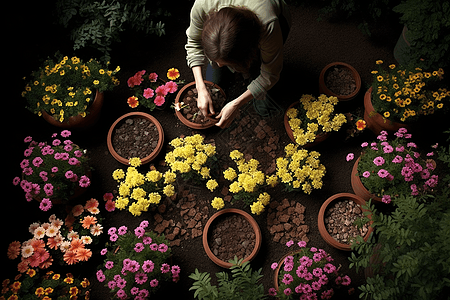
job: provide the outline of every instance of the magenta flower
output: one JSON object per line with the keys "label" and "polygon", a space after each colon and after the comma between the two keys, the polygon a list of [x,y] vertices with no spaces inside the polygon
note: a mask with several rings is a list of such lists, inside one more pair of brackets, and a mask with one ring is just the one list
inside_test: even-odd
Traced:
{"label": "magenta flower", "polygon": [[40,204],[39,208],[43,211],[48,211],[52,206],[52,202],[47,198],[43,198]]}
{"label": "magenta flower", "polygon": [[348,275],[344,275],[346,276],[342,277],[342,285],[346,286],[350,285],[351,281],[350,277]]}
{"label": "magenta flower", "polygon": [[118,231],[118,235],[123,235],[127,233],[127,228],[126,226],[123,226],[119,227]]}
{"label": "magenta flower", "polygon": [[29,157],[32,153],[33,152],[33,148],[29,148],[24,151],[24,155],[25,157]]}
{"label": "magenta flower", "polygon": [[117,285],[115,281],[109,281],[108,284],[108,288],[112,289],[111,290],[115,289],[115,288]]}
{"label": "magenta flower", "polygon": [[333,264],[327,263],[323,268],[324,271],[329,274],[334,272],[336,269],[336,268]]}
{"label": "magenta flower", "polygon": [[69,152],[73,150],[73,147],[69,144],[68,144],[64,146],[64,150],[68,152]]}
{"label": "magenta flower", "polygon": [[352,153],[348,153],[346,157],[346,161],[350,161],[354,159],[354,154]]}
{"label": "magenta flower", "polygon": [[140,227],[135,228],[134,232],[136,236],[136,237],[141,238],[143,237],[145,233],[145,229],[144,228],[139,226]]}
{"label": "magenta flower", "polygon": [[87,176],[83,175],[84,176],[81,176],[79,183],[80,187],[86,188],[87,187],[90,185],[90,180]]}
{"label": "magenta flower", "polygon": [[64,130],[61,132],[61,136],[65,138],[69,137],[71,134],[72,133],[68,130]]}
{"label": "magenta flower", "polygon": [[287,247],[291,247],[294,243],[295,242],[291,240],[287,242],[286,245]]}
{"label": "magenta flower", "polygon": [[299,240],[298,245],[300,248],[306,247],[306,244],[308,244],[304,241],[300,241]]}
{"label": "magenta flower", "polygon": [[387,145],[383,147],[384,154],[385,153],[392,153],[394,149],[393,148],[391,145]]}
{"label": "magenta flower", "polygon": [[149,246],[152,251],[157,251],[158,249],[158,244],[154,243],[153,243]]}
{"label": "magenta flower", "polygon": [[52,184],[50,183],[48,183],[44,185],[44,192],[45,192],[47,196],[52,196],[53,194],[53,190],[54,188]]}
{"label": "magenta flower", "polygon": [[100,254],[102,255],[106,255],[106,254],[108,250],[105,248],[101,250]]}
{"label": "magenta flower", "polygon": [[313,274],[315,277],[319,277],[322,276],[323,270],[322,272],[322,268],[316,268],[313,270]]}
{"label": "magenta flower", "polygon": [[114,262],[112,261],[108,261],[105,263],[105,267],[108,269],[112,269],[114,266]]}
{"label": "magenta flower", "polygon": [[389,172],[388,171],[384,169],[380,169],[378,172],[378,176],[381,178],[386,178],[389,174]]}
{"label": "magenta flower", "polygon": [[312,289],[317,291],[320,290],[321,286],[321,284],[317,281],[313,282],[311,285]]}
{"label": "magenta flower", "polygon": [[165,244],[163,243],[158,246],[158,251],[162,252],[160,253],[164,253],[168,250],[168,246]]}
{"label": "magenta flower", "polygon": [[276,296],[277,293],[275,288],[271,287],[273,288],[269,288],[268,292],[269,294],[269,296]]}
{"label": "magenta flower", "polygon": [[388,204],[391,202],[391,196],[389,195],[383,195],[382,198],[382,202]]}
{"label": "magenta flower", "polygon": [[108,229],[108,233],[109,235],[116,234],[117,230],[117,228],[116,227],[112,227]]}
{"label": "magenta flower", "polygon": [[275,263],[272,263],[271,267],[274,271],[278,266],[278,263],[274,262]]}
{"label": "magenta flower", "polygon": [[97,279],[100,283],[101,282],[105,281],[106,278],[102,270],[98,270],[96,273]]}
{"label": "magenta flower", "polygon": [[159,283],[157,279],[154,279],[150,281],[150,286],[153,287],[157,287]]}
{"label": "magenta flower", "polygon": [[76,150],[75,152],[74,150],[74,155],[78,158],[79,158],[83,155],[82,151],[78,150]]}
{"label": "magenta flower", "polygon": [[284,290],[284,294],[287,296],[289,296],[292,292],[293,291],[289,288],[287,288]]}
{"label": "magenta flower", "polygon": [[161,267],[161,271],[163,274],[166,273],[170,272],[170,267],[167,263],[163,263]]}
{"label": "magenta flower", "polygon": [[70,170],[65,173],[65,177],[68,179],[72,179],[74,176],[74,175],[73,171]]}
{"label": "magenta flower", "polygon": [[146,245],[150,245],[152,242],[152,238],[150,237],[144,237],[143,239],[143,243]]}
{"label": "magenta flower", "polygon": [[366,172],[363,172],[362,176],[363,174],[363,177],[368,178],[370,176],[370,172],[368,171],[364,171]]}
{"label": "magenta flower", "polygon": [[144,229],[148,227],[149,223],[147,220],[144,220],[140,223],[139,227],[144,228]]}
{"label": "magenta flower", "polygon": [[117,241],[118,237],[118,235],[117,234],[114,234],[110,235],[110,241],[114,242]]}
{"label": "magenta flower", "polygon": [[150,260],[146,260],[142,265],[142,270],[143,268],[144,272],[148,273],[153,272],[154,268],[154,263]]}
{"label": "magenta flower", "polygon": [[20,167],[23,169],[25,169],[27,166],[28,168],[30,163],[29,160],[25,159],[24,158],[20,164]]}
{"label": "magenta flower", "polygon": [[58,139],[54,139],[56,140],[53,140],[52,145],[55,146],[59,146],[61,143],[62,142]]}
{"label": "magenta flower", "polygon": [[143,249],[144,251],[144,245],[141,243],[136,243],[134,249],[137,253],[140,253]]}
{"label": "magenta flower", "polygon": [[173,267],[172,265],[171,271],[173,276],[174,276],[178,275],[181,271],[180,267],[176,265],[174,265]]}
{"label": "magenta flower", "polygon": [[400,145],[398,145],[395,150],[398,152],[404,152],[405,149],[404,146]]}
{"label": "magenta flower", "polygon": [[144,284],[148,279],[147,275],[144,273],[136,273],[135,278],[135,282],[139,284]]}
{"label": "magenta flower", "polygon": [[394,163],[401,163],[403,161],[403,157],[402,157],[398,155],[396,155],[392,161]]}
{"label": "magenta flower", "polygon": [[37,157],[35,158],[34,158],[32,162],[35,167],[41,167],[39,166],[43,163],[43,159],[41,157]]}
{"label": "magenta flower", "polygon": [[373,162],[376,166],[380,166],[384,164],[385,162],[384,158],[380,156],[376,157],[373,161]]}
{"label": "magenta flower", "polygon": [[147,99],[148,99],[154,96],[154,90],[150,88],[146,88],[148,89],[144,89],[143,96]]}
{"label": "magenta flower", "polygon": [[13,185],[17,186],[18,184],[19,186],[20,181],[21,181],[19,177],[16,176],[13,180]]}
{"label": "magenta flower", "polygon": [[408,144],[407,142],[407,147],[417,148],[417,145],[413,142],[409,142]]}
{"label": "magenta flower", "polygon": [[166,83],[165,86],[169,93],[173,93],[177,91],[178,87],[176,83],[172,81],[170,81]]}
{"label": "magenta flower", "polygon": [[32,141],[32,137],[31,136],[27,136],[24,140],[25,143],[28,143]]}

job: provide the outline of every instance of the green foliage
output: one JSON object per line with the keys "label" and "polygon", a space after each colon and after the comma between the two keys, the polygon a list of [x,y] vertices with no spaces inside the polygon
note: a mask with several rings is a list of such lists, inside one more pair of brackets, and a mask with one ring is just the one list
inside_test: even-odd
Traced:
{"label": "green foliage", "polygon": [[211,285],[211,278],[210,274],[206,272],[200,273],[197,268],[189,277],[195,281],[190,289],[195,291],[194,297],[201,300],[216,299],[236,300],[265,299],[264,290],[263,285],[259,281],[263,276],[261,274],[262,268],[257,271],[253,271],[248,261],[243,262],[243,259],[238,259],[236,256],[235,259],[228,261],[233,264],[230,269],[231,270],[232,278],[230,278],[228,273],[224,272],[216,273],[218,283],[218,287],[214,285]]}
{"label": "green foliage", "polygon": [[394,11],[401,14],[400,20],[407,26],[408,30],[406,38],[411,45],[409,53],[411,61],[414,65],[426,68],[443,68],[450,65],[450,1],[420,0],[405,0],[401,3],[393,8]]}
{"label": "green foliage", "polygon": [[93,47],[103,53],[102,61],[110,61],[111,43],[120,41],[120,33],[130,28],[137,31],[142,31],[148,34],[155,34],[160,36],[165,34],[165,24],[160,21],[156,22],[155,19],[160,19],[168,14],[164,9],[160,8],[163,1],[152,1],[152,9],[148,8],[146,0],[105,0],[101,1],[79,0],[58,0],[56,6],[59,23],[67,28],[71,28],[71,37],[74,42],[74,50],[80,49],[87,46]]}
{"label": "green foliage", "polygon": [[[395,210],[390,214],[378,212],[372,204],[364,208],[372,210],[372,218],[377,238],[373,237],[366,242],[361,239],[351,247],[355,250],[349,259],[351,263],[349,267],[363,268],[372,267],[375,275],[366,279],[366,283],[359,287],[361,291],[361,298],[382,299],[436,299],[441,295],[443,288],[450,288],[450,259],[448,255],[450,248],[448,241],[450,237],[450,188],[448,179],[440,183],[436,195],[427,197],[433,201],[423,203],[414,197],[402,195],[393,201],[396,206]],[[450,149],[444,149],[446,159],[450,158]],[[449,160],[447,160],[448,167],[450,167]]]}

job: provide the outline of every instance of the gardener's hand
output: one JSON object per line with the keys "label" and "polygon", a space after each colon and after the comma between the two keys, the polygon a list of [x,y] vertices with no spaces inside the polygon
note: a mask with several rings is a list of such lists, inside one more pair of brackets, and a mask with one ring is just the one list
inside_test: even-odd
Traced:
{"label": "gardener's hand", "polygon": [[197,101],[197,105],[200,110],[204,116],[208,117],[212,117],[215,113],[211,97],[206,87],[204,86],[202,87],[197,87],[198,95]]}
{"label": "gardener's hand", "polygon": [[221,111],[215,118],[218,122],[215,125],[222,128],[226,128],[229,127],[235,118],[239,111],[239,106],[236,101],[231,101],[224,106]]}

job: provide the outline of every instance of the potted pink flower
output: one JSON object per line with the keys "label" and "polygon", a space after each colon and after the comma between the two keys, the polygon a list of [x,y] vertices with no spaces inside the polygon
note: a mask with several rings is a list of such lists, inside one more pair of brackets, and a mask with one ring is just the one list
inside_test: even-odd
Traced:
{"label": "potted pink flower", "polygon": [[178,85],[184,83],[181,80],[175,81],[180,75],[179,70],[172,68],[167,71],[167,77],[170,81],[167,82],[159,78],[158,74],[153,72],[148,75],[145,69],[137,72],[131,77],[127,81],[128,86],[132,89],[133,95],[128,98],[127,102],[130,107],[135,108],[142,105],[152,111],[158,107],[162,107],[166,102],[167,95],[175,93],[178,89]]}
{"label": "potted pink flower", "polygon": [[[354,166],[352,176],[352,186],[356,194],[362,197],[367,201],[371,198],[386,203],[390,203],[393,198],[403,195],[420,196],[432,192],[438,183],[438,175],[433,174],[436,164],[433,158],[435,152],[427,152],[425,159],[420,153],[416,144],[412,139],[412,135],[408,132],[406,128],[401,128],[394,134],[396,138],[390,141],[387,131],[382,131],[375,142],[365,142],[361,145],[363,149],[360,156]],[[349,162],[356,157],[353,153],[349,153],[346,158]],[[365,195],[363,189],[366,189]]]}
{"label": "potted pink flower", "polygon": [[158,236],[157,234],[151,231],[145,231],[148,226],[148,221],[142,221],[139,226],[132,231],[125,226],[117,227],[112,227],[108,230],[109,238],[112,244],[109,250],[105,248],[100,253],[105,256],[104,263],[104,269],[99,269],[96,274],[98,281],[104,283],[118,299],[126,299],[131,298],[146,299],[159,288],[161,281],[170,281],[177,282],[180,277],[180,268],[176,265],[170,265],[168,262],[171,256],[171,249],[168,242],[163,235]]}
{"label": "potted pink flower", "polygon": [[34,222],[29,227],[32,238],[23,242],[15,241],[11,242],[8,248],[7,254],[9,259],[17,259],[19,256],[21,260],[18,266],[19,272],[24,273],[30,268],[48,269],[55,261],[62,265],[71,265],[90,260],[92,253],[91,247],[98,243],[98,239],[103,232],[102,219],[99,214],[98,203],[97,199],[90,199],[83,205],[78,205],[74,207],[65,218],[59,218],[54,214],[50,216],[47,222]]}
{"label": "potted pink flower", "polygon": [[32,137],[28,136],[23,141],[29,145],[24,152],[24,158],[20,164],[22,171],[21,177],[18,176],[13,179],[13,184],[22,188],[25,193],[25,198],[29,201],[35,199],[39,201],[41,210],[46,211],[50,209],[54,203],[66,202],[82,193],[84,189],[90,186],[90,168],[88,164],[88,158],[85,151],[68,139],[72,133],[68,130],[64,130],[59,134],[53,134],[51,143],[34,141]]}
{"label": "potted pink flower", "polygon": [[[351,282],[350,276],[338,273],[340,266],[336,267],[331,256],[322,249],[318,249],[314,247],[306,248],[306,241],[301,241],[296,244],[301,248],[286,255],[277,263],[272,263],[271,268],[275,271],[274,280],[275,287],[269,288],[269,295],[276,296],[280,299],[331,299],[335,292],[335,289],[344,286],[349,286]],[[295,243],[291,240],[285,244],[290,248]],[[353,289],[349,289],[350,294]]]}

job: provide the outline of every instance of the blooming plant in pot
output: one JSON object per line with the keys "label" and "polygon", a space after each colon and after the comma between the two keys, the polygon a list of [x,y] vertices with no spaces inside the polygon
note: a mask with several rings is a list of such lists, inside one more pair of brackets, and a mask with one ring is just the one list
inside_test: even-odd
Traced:
{"label": "blooming plant in pot", "polygon": [[180,267],[176,265],[170,265],[171,249],[168,242],[163,235],[157,236],[153,231],[145,231],[148,226],[148,221],[142,221],[139,226],[132,231],[125,226],[117,227],[111,227],[108,231],[111,243],[108,248],[103,249],[101,254],[105,256],[104,263],[104,268],[98,270],[96,274],[98,280],[106,285],[117,299],[126,299],[130,297],[141,299],[148,299],[159,287],[161,281],[170,281],[177,282],[180,277]]}
{"label": "blooming plant in pot", "polygon": [[[234,168],[230,167],[223,172],[224,178],[232,182],[229,187],[229,191],[234,194],[234,200],[242,200],[245,204],[250,206],[252,213],[258,215],[263,212],[265,208],[270,202],[270,194],[261,190],[267,185],[266,180],[266,176],[262,171],[258,170],[259,162],[255,159],[246,160],[241,152],[237,150],[233,150],[230,154],[230,158],[237,164],[237,172]],[[275,182],[268,180],[273,184],[275,184]]]}
{"label": "blooming plant in pot", "polygon": [[64,220],[53,214],[49,218],[47,222],[34,222],[29,227],[29,231],[33,237],[27,241],[21,242],[15,241],[11,243],[8,248],[8,259],[15,259],[20,257],[21,261],[18,265],[19,272],[24,273],[30,268],[48,269],[55,261],[62,265],[71,265],[90,260],[93,251],[89,248],[98,243],[99,236],[103,233],[102,220],[103,220],[99,214],[98,203],[97,199],[90,199],[83,205],[78,205],[73,208]]}
{"label": "blooming plant in pot", "polygon": [[115,170],[112,175],[113,179],[118,182],[118,190],[119,194],[115,201],[114,206],[116,208],[122,210],[128,207],[129,212],[136,216],[140,216],[144,212],[148,211],[149,206],[159,204],[163,194],[164,195],[170,197],[175,194],[175,189],[172,184],[176,178],[176,174],[170,171],[165,172],[164,174],[153,168],[144,174],[137,169],[141,164],[141,160],[138,158],[132,158],[126,172],[121,169]]}
{"label": "blooming plant in pot", "polygon": [[56,55],[53,59],[49,59],[37,70],[33,72],[22,94],[25,98],[27,102],[27,108],[34,113],[41,116],[44,111],[60,122],[66,121],[71,117],[80,115],[83,117],[87,116],[89,106],[92,104],[96,91],[100,92],[111,90],[120,83],[115,76],[120,69],[118,66],[114,71],[108,70],[108,65],[104,65],[94,59],[85,62],[79,58],[74,56],[69,59],[67,56]]}
{"label": "blooming plant in pot", "polygon": [[212,144],[204,143],[204,139],[199,133],[191,136],[187,136],[182,138],[175,138],[169,143],[174,149],[166,154],[165,159],[166,162],[169,166],[172,173],[179,174],[185,180],[190,180],[196,184],[206,181],[206,186],[210,191],[214,191],[218,185],[217,181],[212,176],[217,161],[216,152],[216,147]]}
{"label": "blooming plant in pot", "polygon": [[146,70],[139,71],[127,80],[127,84],[131,89],[134,95],[127,99],[127,102],[130,107],[135,108],[141,104],[152,112],[156,107],[160,107],[166,102],[166,95],[175,93],[178,89],[178,85],[185,81],[174,81],[180,77],[179,69],[172,68],[167,71],[167,78],[171,81],[165,82],[159,78],[158,73],[151,73],[146,76]]}
{"label": "blooming plant in pot", "polygon": [[[279,263],[275,262],[270,266],[275,272],[275,288],[269,288],[269,295],[276,296],[281,299],[331,299],[335,292],[334,289],[350,285],[352,279],[347,275],[339,274],[340,266],[336,267],[333,263],[333,258],[322,249],[318,249],[314,247],[307,248],[305,241],[301,241],[297,244],[301,249],[293,251],[281,259]],[[295,243],[291,240],[285,244],[290,248]]]}
{"label": "blooming plant in pot", "polygon": [[444,72],[442,68],[432,71],[424,71],[420,68],[404,67],[392,64],[385,68],[382,67],[383,61],[379,59],[376,63],[380,69],[372,71],[374,78],[372,85],[372,104],[375,112],[379,113],[385,120],[390,120],[396,122],[402,122],[407,123],[419,120],[422,116],[431,115],[443,109],[450,98],[450,91],[439,86],[438,82],[443,79]]}
{"label": "blooming plant in pot", "polygon": [[323,184],[322,179],[326,173],[326,169],[324,165],[319,162],[320,153],[316,151],[309,151],[305,149],[299,149],[298,145],[295,145],[291,143],[285,147],[285,157],[281,157],[277,158],[276,163],[277,166],[276,179],[282,182],[285,186],[287,191],[295,191],[300,190],[309,195],[313,189],[321,189]]}
{"label": "blooming plant in pot", "polygon": [[332,96],[328,97],[322,93],[317,99],[311,95],[303,95],[300,100],[301,101],[295,103],[287,110],[286,115],[289,128],[293,132],[293,136],[292,140],[301,146],[304,146],[315,141],[317,136],[334,131],[338,131],[343,124],[347,122],[345,115],[334,113],[334,108],[338,101],[336,97]]}
{"label": "blooming plant in pot", "polygon": [[18,176],[13,179],[13,184],[21,187],[25,193],[27,201],[34,199],[40,200],[40,209],[46,211],[52,207],[52,201],[66,201],[75,195],[80,189],[89,187],[91,182],[89,177],[90,169],[85,151],[68,139],[71,134],[69,130],[63,130],[58,137],[56,133],[52,135],[53,140],[50,144],[34,141],[31,136],[25,137],[24,142],[29,144],[24,153],[24,158],[20,164],[22,171],[21,177]]}
{"label": "blooming plant in pot", "polygon": [[[370,143],[366,142],[362,143],[363,150],[357,164],[357,174],[365,188],[372,194],[381,198],[383,203],[390,203],[392,198],[402,195],[409,195],[416,196],[426,194],[433,191],[438,183],[438,175],[432,174],[436,166],[434,161],[430,158],[434,156],[434,152],[427,153],[428,159],[423,159],[418,151],[417,146],[412,140],[412,135],[408,133],[406,128],[401,128],[393,135],[397,136],[394,140],[388,141],[388,133],[383,130],[377,138],[378,141]],[[354,159],[354,153],[349,153],[346,158],[349,162]]]}
{"label": "blooming plant in pot", "polygon": [[70,273],[63,275],[50,271],[49,271],[42,275],[38,269],[29,268],[26,272],[15,277],[14,280],[6,279],[2,280],[2,289],[0,293],[0,299],[28,299],[32,300],[45,299],[77,299],[78,297],[88,299],[89,297],[89,290],[90,284],[89,280],[85,278],[81,281],[80,279],[76,278]]}

